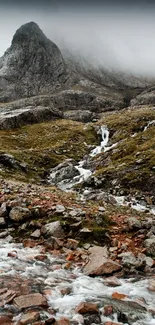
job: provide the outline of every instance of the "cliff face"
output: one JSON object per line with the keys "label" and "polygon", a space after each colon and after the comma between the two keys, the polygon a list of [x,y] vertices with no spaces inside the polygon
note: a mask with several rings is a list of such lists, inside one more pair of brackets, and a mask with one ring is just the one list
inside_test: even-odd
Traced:
{"label": "cliff face", "polygon": [[2,102],[35,95],[49,91],[54,88],[60,87],[60,84],[65,83],[67,76],[65,64],[60,51],[56,45],[46,37],[36,23],[30,22],[20,27],[16,32],[13,38],[11,46],[0,60],[0,101]]}

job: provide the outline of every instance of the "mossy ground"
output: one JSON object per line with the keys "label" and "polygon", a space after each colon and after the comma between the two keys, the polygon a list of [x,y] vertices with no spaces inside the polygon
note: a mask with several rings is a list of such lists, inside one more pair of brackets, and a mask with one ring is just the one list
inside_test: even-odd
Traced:
{"label": "mossy ground", "polygon": [[106,183],[116,179],[118,180],[117,185],[120,185],[128,191],[137,190],[142,190],[152,192],[154,191],[155,179],[155,125],[150,126],[144,131],[145,128],[149,122],[155,120],[155,112],[154,108],[143,107],[139,109],[124,110],[120,112],[108,114],[102,119],[101,123],[107,125],[110,131],[110,140],[111,144],[118,143],[116,148],[104,154],[103,152],[97,160],[97,167],[96,176],[100,178],[104,178],[105,182]]}
{"label": "mossy ground", "polygon": [[19,129],[3,131],[0,131],[0,153],[12,154],[19,163],[26,163],[28,172],[24,173],[18,170],[2,168],[0,171],[0,176],[29,181],[39,181],[50,168],[54,167],[63,161],[68,158],[72,158],[77,161],[81,159],[88,151],[88,145],[97,143],[97,137],[93,125],[89,124],[85,125],[81,123],[67,120],[57,120],[57,121],[25,126]]}

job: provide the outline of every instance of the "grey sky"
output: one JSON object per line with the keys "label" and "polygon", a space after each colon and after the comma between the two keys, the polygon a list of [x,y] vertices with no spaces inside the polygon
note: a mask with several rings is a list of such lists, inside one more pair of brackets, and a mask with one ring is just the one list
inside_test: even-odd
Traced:
{"label": "grey sky", "polygon": [[133,8],[128,8],[124,9],[120,7],[116,10],[114,7],[96,8],[88,10],[84,9],[74,10],[68,6],[67,7],[55,5],[49,10],[45,7],[32,8],[26,7],[1,7],[0,14],[0,55],[3,55],[4,51],[9,47],[14,33],[20,25],[30,21],[35,21],[47,36],[61,47],[67,47],[73,52],[84,56],[95,65],[107,66],[147,75],[155,76],[155,43],[154,39],[155,29],[155,7],[142,9],[138,6]]}

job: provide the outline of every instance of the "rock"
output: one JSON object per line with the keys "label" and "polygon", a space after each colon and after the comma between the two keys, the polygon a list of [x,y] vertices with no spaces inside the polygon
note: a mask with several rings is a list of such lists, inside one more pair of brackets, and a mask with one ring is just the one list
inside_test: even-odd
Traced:
{"label": "rock", "polygon": [[112,295],[112,298],[117,300],[121,300],[126,298],[129,297],[125,294],[120,293],[116,292],[115,291]]}
{"label": "rock", "polygon": [[154,235],[150,238],[145,240],[144,242],[144,246],[146,249],[147,254],[151,254],[154,258],[155,256],[155,237]]}
{"label": "rock", "polygon": [[135,256],[132,252],[125,252],[120,254],[117,256],[122,258],[122,262],[123,266],[129,267],[132,266],[136,266],[137,264],[137,260]]}
{"label": "rock", "polygon": [[35,95],[49,92],[56,88],[59,83],[64,83],[67,78],[66,67],[60,51],[56,45],[46,37],[36,23],[30,22],[20,27],[16,32],[13,38],[11,46],[0,59],[0,80],[1,88],[0,101],[3,102],[10,101],[19,98],[34,96]]}
{"label": "rock", "polygon": [[76,109],[77,110],[73,110],[65,111],[64,113],[64,117],[65,119],[69,119],[85,123],[92,121],[95,116],[96,116],[95,113],[92,112],[88,110],[84,110]]}
{"label": "rock", "polygon": [[45,225],[43,229],[43,233],[49,236],[60,238],[63,238],[64,236],[64,232],[60,223],[60,221],[54,221],[56,222],[52,222]]}
{"label": "rock", "polygon": [[33,294],[25,295],[16,297],[13,302],[14,302],[14,304],[17,308],[21,309],[40,306],[47,306],[47,302],[45,298],[39,293],[35,293]]}
{"label": "rock", "polygon": [[22,316],[20,320],[17,324],[18,325],[26,325],[34,323],[34,322],[39,320],[40,316],[39,312],[36,311],[32,312],[30,311],[23,315]]}
{"label": "rock", "polygon": [[38,229],[34,231],[30,236],[34,238],[39,238],[41,236],[41,232],[40,229]]}
{"label": "rock", "polygon": [[77,169],[76,169],[74,165],[76,163],[71,159],[67,159],[66,161],[60,164],[54,168],[53,167],[50,171],[49,177],[48,175],[48,180],[50,184],[56,184],[60,183],[65,180],[72,180],[74,177],[79,175],[79,173]]}
{"label": "rock", "polygon": [[120,325],[120,323],[119,323],[108,321],[109,322],[105,322],[104,325]]}
{"label": "rock", "polygon": [[90,275],[99,275],[110,274],[117,271],[121,270],[121,265],[113,261],[108,258],[108,252],[106,247],[103,247],[95,246],[91,248],[87,251],[90,253],[89,260],[89,261],[87,264],[84,268],[84,273]]}
{"label": "rock", "polygon": [[80,303],[76,308],[76,312],[81,314],[94,313],[92,314],[97,313],[98,315],[99,311],[99,310],[96,304],[95,304],[84,302]]}
{"label": "rock", "polygon": [[56,209],[55,212],[57,213],[61,213],[65,212],[65,207],[62,205],[56,205]]}
{"label": "rock", "polygon": [[84,314],[84,325],[101,324],[101,319],[99,314],[93,314],[87,313],[89,314]]}
{"label": "rock", "polygon": [[12,325],[15,323],[13,322],[12,322],[10,318],[7,316],[0,316],[0,325]]}
{"label": "rock", "polygon": [[54,323],[54,325],[71,325],[71,321],[70,323],[69,319],[65,318],[63,318],[59,320]]}
{"label": "rock", "polygon": [[0,217],[0,227],[3,226],[1,227],[5,226],[5,219],[2,217]]}
{"label": "rock", "polygon": [[103,313],[106,317],[111,315],[113,312],[113,307],[111,306],[104,306],[104,310]]}
{"label": "rock", "polygon": [[25,221],[25,220],[30,218],[31,217],[31,213],[29,209],[28,208],[24,208],[19,206],[15,206],[17,207],[13,207],[10,212],[9,215],[10,219],[15,222],[18,222]]}
{"label": "rock", "polygon": [[79,243],[79,241],[72,239],[68,238],[67,241],[66,245],[65,246],[69,249],[73,249],[74,250],[78,247]]}
{"label": "rock", "polygon": [[149,282],[148,290],[152,292],[155,292],[155,279],[151,279]]}
{"label": "rock", "polygon": [[0,220],[2,217],[3,221],[4,219],[8,214],[7,207],[6,208],[6,204],[4,201],[1,205],[0,210]]}
{"label": "rock", "polygon": [[121,285],[121,281],[117,278],[113,276],[112,277],[106,278],[104,280],[104,284],[112,287],[119,286]]}
{"label": "rock", "polygon": [[0,307],[4,306],[4,305],[9,303],[15,298],[17,293],[16,292],[12,290],[9,290],[6,288],[2,289],[0,291]]}
{"label": "rock", "polygon": [[143,228],[142,227],[142,222],[136,218],[135,217],[131,217],[127,219],[127,222],[129,230],[134,230]]}
{"label": "rock", "polygon": [[[59,111],[53,107],[45,107],[39,106],[35,107],[31,106],[26,107],[19,109],[15,109],[12,114],[9,110],[3,117],[2,112],[0,115],[0,129],[3,130],[7,130],[21,127],[22,126],[29,124],[40,123],[44,121],[53,120],[58,119],[63,117],[63,114]],[[14,168],[19,168],[25,171],[27,171],[26,165],[17,163],[17,162],[14,158]],[[4,157],[3,160],[4,162]],[[6,162],[6,157],[5,160]]]}

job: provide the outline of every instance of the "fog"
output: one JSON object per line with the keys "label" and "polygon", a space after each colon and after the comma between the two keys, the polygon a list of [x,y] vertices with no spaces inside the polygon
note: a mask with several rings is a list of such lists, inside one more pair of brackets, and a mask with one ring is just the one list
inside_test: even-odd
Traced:
{"label": "fog", "polygon": [[62,49],[66,48],[72,53],[86,58],[88,62],[96,66],[100,66],[117,69],[147,76],[155,76],[155,42],[154,38],[155,32],[155,8],[144,8],[140,9],[139,6],[132,8],[107,8],[107,7],[75,10],[68,7],[62,7],[57,5],[49,10],[45,7],[36,9],[27,7],[22,9],[17,7],[15,8],[8,7],[0,8],[0,56],[2,56],[5,50],[10,46],[13,34],[20,25],[30,21],[35,21],[49,38],[53,41]]}

